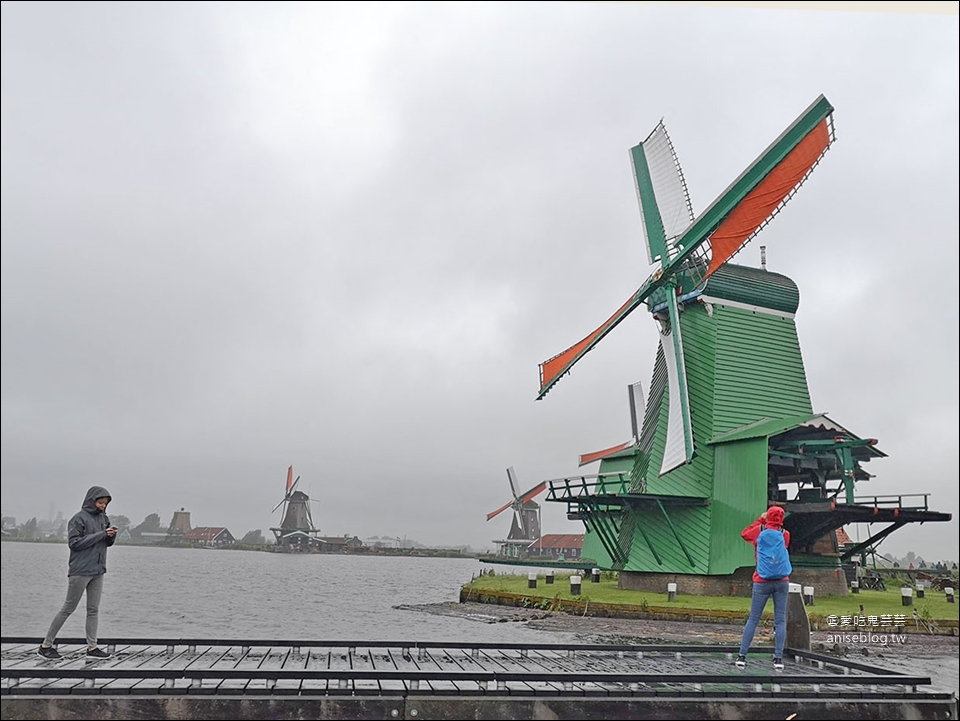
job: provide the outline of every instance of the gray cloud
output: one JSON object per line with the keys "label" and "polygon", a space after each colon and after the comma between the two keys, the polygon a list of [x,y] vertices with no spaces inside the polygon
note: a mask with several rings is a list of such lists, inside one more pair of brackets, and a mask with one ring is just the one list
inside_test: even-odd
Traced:
{"label": "gray cloud", "polygon": [[[932,507],[957,514],[957,358],[957,41],[955,17],[873,13],[683,8],[620,4],[78,4],[4,3],[2,63],[2,478],[4,514],[45,516],[51,504],[70,513],[93,481],[112,488],[116,511],[134,519],[187,506],[196,525],[228,525],[235,534],[273,525],[287,465],[294,464],[324,532],[407,536],[428,543],[485,545],[508,530],[483,517],[508,499],[504,467],[515,465],[522,485],[576,473],[576,455],[627,439],[626,384],[649,380],[655,348],[654,324],[640,312],[621,325],[542,402],[536,402],[537,364],[580,338],[619,306],[649,273],[626,151],[665,117],[700,211],[820,92],[836,106],[837,143],[787,209],[737,259],[755,265],[763,242],[772,268],[793,277],[802,289],[798,326],[815,407],[862,436],[876,437],[890,457],[874,463],[871,493],[932,492]],[[956,522],[897,531],[884,547],[958,557]],[[545,531],[578,531],[549,502],[544,508]]]}

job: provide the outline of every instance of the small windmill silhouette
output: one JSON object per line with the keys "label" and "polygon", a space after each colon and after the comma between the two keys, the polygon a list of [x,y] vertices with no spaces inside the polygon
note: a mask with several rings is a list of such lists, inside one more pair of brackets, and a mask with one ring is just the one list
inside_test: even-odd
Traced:
{"label": "small windmill silhouette", "polygon": [[280,526],[272,529],[276,537],[277,544],[283,546],[288,550],[308,550],[314,546],[319,529],[314,527],[310,506],[310,500],[307,494],[296,489],[300,476],[293,480],[293,469],[290,465],[287,474],[285,495],[270,513],[274,513],[283,505],[282,518]]}
{"label": "small windmill silhouette", "polygon": [[497,542],[506,551],[507,555],[519,555],[520,550],[540,538],[541,532],[540,505],[533,499],[545,490],[547,485],[545,481],[536,485],[522,494],[518,494],[517,488],[516,475],[513,467],[508,467],[507,473],[508,480],[513,498],[498,509],[487,514],[487,522],[508,509],[512,508],[514,512],[511,528],[506,540]]}

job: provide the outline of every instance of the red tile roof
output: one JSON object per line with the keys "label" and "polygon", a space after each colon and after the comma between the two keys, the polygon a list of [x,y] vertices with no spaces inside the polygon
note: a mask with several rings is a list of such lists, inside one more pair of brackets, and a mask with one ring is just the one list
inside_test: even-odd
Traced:
{"label": "red tile roof", "polygon": [[530,549],[582,549],[584,538],[584,534],[546,534],[530,545]]}
{"label": "red tile roof", "polygon": [[183,534],[183,540],[190,541],[212,541],[223,532],[227,530],[225,527],[196,527]]}

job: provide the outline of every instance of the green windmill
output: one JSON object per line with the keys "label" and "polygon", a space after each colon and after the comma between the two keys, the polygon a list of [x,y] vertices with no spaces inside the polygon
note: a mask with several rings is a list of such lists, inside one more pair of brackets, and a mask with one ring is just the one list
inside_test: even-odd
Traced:
{"label": "green windmill", "polygon": [[872,545],[908,522],[950,520],[950,515],[929,511],[926,495],[859,498],[855,485],[870,478],[862,464],[884,455],[872,439],[858,437],[812,407],[794,318],[800,303],[797,285],[786,276],[729,262],[792,198],[834,142],[832,105],[821,95],[702,213],[695,217],[674,147],[662,122],[631,153],[649,260],[659,267],[603,325],[572,347],[541,364],[539,400],[593,347],[638,307],[645,304],[658,325],[660,338],[642,424],[632,441],[581,457],[581,465],[600,461],[598,474],[550,481],[547,500],[566,503],[568,516],[585,523],[584,557],[596,559],[597,566],[621,571],[621,586],[663,591],[663,581],[684,573],[697,577],[698,589],[735,593],[748,593],[753,549],[739,540],[739,531],[773,502],[787,509],[796,580],[816,582],[822,593],[847,593],[840,565],[860,549],[838,549],[835,530],[849,523],[890,523],[860,546]]}

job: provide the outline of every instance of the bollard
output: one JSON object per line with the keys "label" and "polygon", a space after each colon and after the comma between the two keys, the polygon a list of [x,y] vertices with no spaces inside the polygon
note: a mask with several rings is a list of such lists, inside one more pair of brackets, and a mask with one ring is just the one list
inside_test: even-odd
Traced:
{"label": "bollard", "polygon": [[600,574],[601,572],[599,568],[593,568],[591,575],[591,583],[600,583]]}
{"label": "bollard", "polygon": [[917,584],[916,589],[916,598],[920,599],[925,597],[925,587],[921,584]]}
{"label": "bollard", "polygon": [[810,606],[814,605],[814,586],[804,586],[803,591],[804,601],[806,605]]}
{"label": "bollard", "polygon": [[902,587],[901,590],[902,602],[902,606],[911,606],[913,603],[912,593],[913,589],[909,587]]}
{"label": "bollard", "polygon": [[860,589],[859,586],[859,581],[854,580],[856,581],[851,581],[850,587],[851,593],[856,594],[858,594]]}
{"label": "bollard", "polygon": [[547,571],[545,577],[545,583],[548,585],[552,585],[554,582],[554,572],[552,571]]}
{"label": "bollard", "polygon": [[570,591],[571,595],[576,596],[581,595],[581,577],[577,575],[578,576],[570,576]]}
{"label": "bollard", "polygon": [[537,576],[536,572],[529,572],[528,575],[528,588],[533,589],[537,587]]}
{"label": "bollard", "polygon": [[790,582],[787,609],[786,648],[810,651],[811,647],[810,623],[801,593],[801,585]]}
{"label": "bollard", "polygon": [[673,582],[667,584],[668,601],[675,601],[677,593],[677,584]]}
{"label": "bollard", "polygon": [[945,587],[944,590],[946,595],[946,599],[948,603],[955,603],[955,595],[953,587]]}

